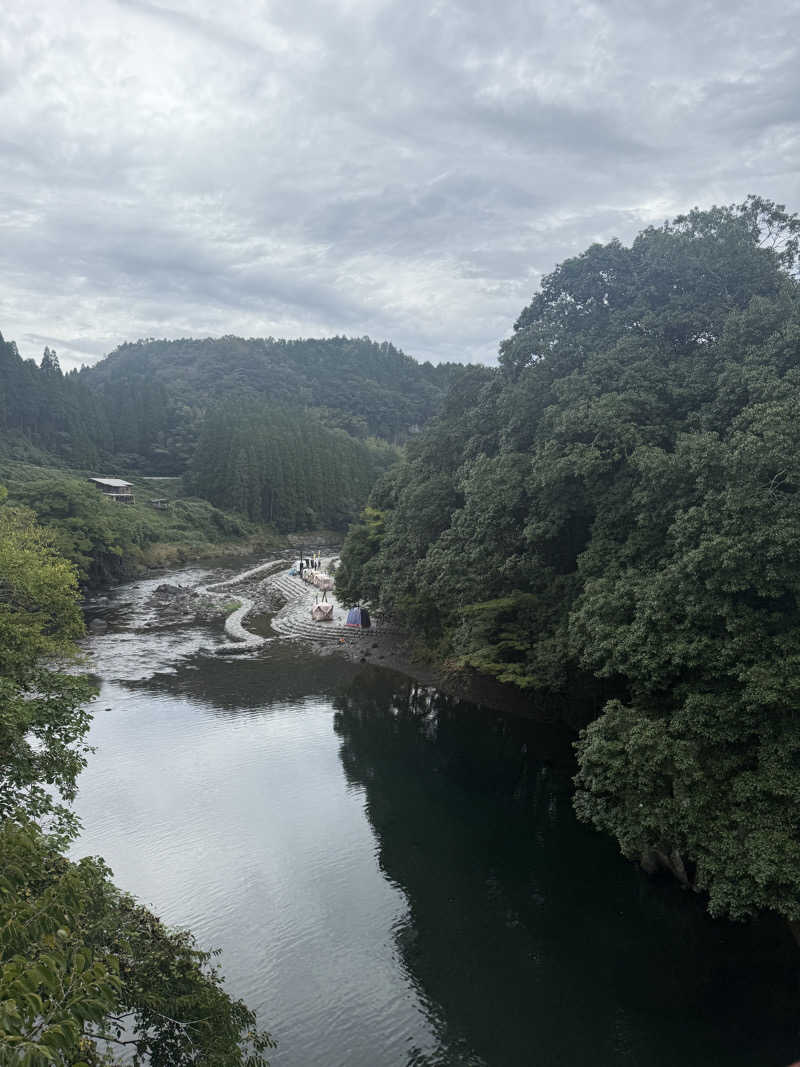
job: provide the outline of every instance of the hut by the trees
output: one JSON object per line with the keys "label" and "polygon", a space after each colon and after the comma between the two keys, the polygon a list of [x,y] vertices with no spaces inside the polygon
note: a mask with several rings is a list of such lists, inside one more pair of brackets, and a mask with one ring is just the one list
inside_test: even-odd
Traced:
{"label": "hut by the trees", "polygon": [[126,481],[121,479],[109,478],[90,478],[89,480],[106,496],[120,503],[134,504],[135,500],[132,483]]}

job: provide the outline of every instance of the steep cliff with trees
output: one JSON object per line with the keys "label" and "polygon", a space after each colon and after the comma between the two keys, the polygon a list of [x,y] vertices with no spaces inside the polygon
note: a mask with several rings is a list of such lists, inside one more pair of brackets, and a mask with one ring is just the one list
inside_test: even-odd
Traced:
{"label": "steep cliff with trees", "polygon": [[365,599],[416,626],[443,657],[526,689],[593,696],[597,716],[579,735],[576,805],[579,815],[616,836],[625,855],[669,869],[687,884],[706,892],[712,913],[740,918],[770,908],[795,923],[800,919],[800,452],[800,294],[797,277],[800,218],[753,196],[740,205],[693,212],[641,233],[629,248],[612,240],[560,265],[542,284],[501,349],[499,370],[461,378],[441,413],[409,447],[407,460],[379,483],[361,520],[349,534],[337,583],[345,599]]}

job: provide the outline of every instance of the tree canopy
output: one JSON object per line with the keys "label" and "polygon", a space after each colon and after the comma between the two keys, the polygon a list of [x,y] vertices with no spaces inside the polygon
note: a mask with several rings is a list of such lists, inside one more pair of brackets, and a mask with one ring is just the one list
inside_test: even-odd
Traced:
{"label": "tree canopy", "polygon": [[797,282],[799,219],[772,202],[751,196],[743,204],[690,213],[642,232],[628,248],[617,241],[593,246],[549,275],[501,347],[500,370],[458,383],[443,411],[409,447],[407,460],[375,488],[363,519],[350,533],[343,552],[340,585],[343,594],[406,617],[450,661],[525,688],[584,698],[594,717],[579,738],[576,804],[579,815],[618,837],[623,852],[707,892],[712,912],[741,918],[764,908],[800,920],[800,790],[798,548],[800,533],[797,403],[800,392],[800,295]]}
{"label": "tree canopy", "polygon": [[204,421],[187,480],[192,490],[220,507],[236,510],[254,520],[274,523],[278,528],[298,530],[326,526],[343,529],[360,510],[378,476],[397,460],[397,450],[379,439],[358,440],[344,431],[326,426],[317,416],[284,409],[265,409],[254,401],[225,402],[215,407]]}

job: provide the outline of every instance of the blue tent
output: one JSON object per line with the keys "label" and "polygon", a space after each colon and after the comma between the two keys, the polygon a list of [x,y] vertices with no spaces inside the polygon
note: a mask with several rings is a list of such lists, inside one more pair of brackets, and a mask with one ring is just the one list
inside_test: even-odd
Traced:
{"label": "blue tent", "polygon": [[358,607],[353,607],[348,612],[346,625],[361,628],[369,628],[371,625],[369,614],[366,608]]}

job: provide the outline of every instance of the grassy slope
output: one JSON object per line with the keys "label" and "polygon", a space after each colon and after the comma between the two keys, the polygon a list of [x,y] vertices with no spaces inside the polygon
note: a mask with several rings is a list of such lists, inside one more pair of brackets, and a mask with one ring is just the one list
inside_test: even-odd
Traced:
{"label": "grassy slope", "polygon": [[[78,565],[84,585],[97,586],[111,580],[133,576],[144,568],[157,567],[213,555],[247,554],[284,544],[273,529],[220,510],[201,499],[185,497],[180,479],[151,479],[111,472],[108,476],[123,476],[133,483],[137,503],[126,506],[104,498],[87,480],[94,472],[59,469],[0,459],[0,483],[9,490],[9,502],[32,508],[44,524],[53,530],[58,548]],[[149,502],[151,498],[169,498],[167,511],[156,510]]]}

